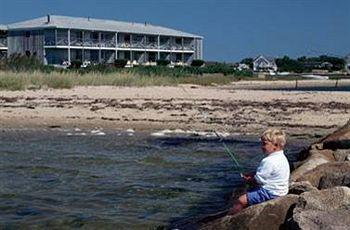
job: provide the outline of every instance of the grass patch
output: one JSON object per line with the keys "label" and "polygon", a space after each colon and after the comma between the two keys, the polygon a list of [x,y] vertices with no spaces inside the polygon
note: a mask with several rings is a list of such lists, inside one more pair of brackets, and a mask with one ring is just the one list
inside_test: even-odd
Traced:
{"label": "grass patch", "polygon": [[18,90],[23,90],[25,87],[24,79],[22,75],[19,74],[15,77],[13,77],[13,74],[9,74],[4,73],[0,74],[0,89],[5,90],[13,90],[11,91]]}
{"label": "grass patch", "polygon": [[124,86],[135,87],[158,86],[175,86],[179,84],[194,84],[206,86],[211,85],[220,85],[227,84],[235,80],[234,75],[220,75],[214,74],[196,75],[192,74],[176,76],[170,75],[157,74],[150,72],[146,74],[135,72],[124,71],[107,73],[94,72],[81,74],[79,71],[56,72],[46,73],[39,71],[27,72],[0,71],[0,89],[9,90],[14,90],[37,89],[43,88],[68,89],[77,86]]}

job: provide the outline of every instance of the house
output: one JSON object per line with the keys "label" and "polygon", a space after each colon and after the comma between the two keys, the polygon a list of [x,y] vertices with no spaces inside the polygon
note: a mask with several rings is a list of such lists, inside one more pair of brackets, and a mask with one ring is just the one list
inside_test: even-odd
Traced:
{"label": "house", "polygon": [[146,63],[155,63],[156,60],[168,60],[174,63],[184,63],[189,64],[195,59],[203,59],[203,37],[189,33],[165,27],[153,25],[146,23],[120,22],[122,21],[75,17],[52,15],[47,16],[19,22],[7,25],[7,46],[8,56],[15,54],[23,54],[35,56],[45,64],[49,64],[53,65],[57,64],[68,63],[77,60],[88,63],[110,63],[117,59],[125,59],[133,63],[141,64]]}
{"label": "house", "polygon": [[1,59],[7,56],[7,26],[3,25],[0,25],[0,59]]}
{"label": "house", "polygon": [[250,69],[249,65],[248,65],[244,63],[238,63],[237,67],[235,68],[240,71],[246,70],[249,70]]}
{"label": "house", "polygon": [[257,57],[253,60],[253,71],[256,72],[276,72],[277,70],[277,66],[274,59],[273,58],[269,58],[265,57],[262,55],[261,55]]}
{"label": "house", "polygon": [[322,62],[319,66],[320,69],[328,69],[328,70],[332,68],[333,68],[333,64],[329,62]]}
{"label": "house", "polygon": [[345,58],[345,69],[348,74],[350,74],[350,54],[348,54]]}

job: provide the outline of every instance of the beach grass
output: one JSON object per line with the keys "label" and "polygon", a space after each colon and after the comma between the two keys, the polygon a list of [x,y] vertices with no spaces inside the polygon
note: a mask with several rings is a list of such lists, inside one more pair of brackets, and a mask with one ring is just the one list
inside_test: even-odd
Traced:
{"label": "beach grass", "polygon": [[145,75],[141,73],[129,72],[120,72],[104,73],[94,72],[83,74],[74,71],[64,72],[55,72],[45,73],[40,71],[24,72],[0,71],[0,90],[14,90],[37,89],[45,88],[64,89],[68,89],[77,86],[132,86],[136,87],[157,86],[175,86],[179,84],[214,85],[222,85],[227,84],[235,80],[234,75],[222,75],[220,76],[212,74],[204,75],[196,75],[172,76],[154,74],[150,73]]}

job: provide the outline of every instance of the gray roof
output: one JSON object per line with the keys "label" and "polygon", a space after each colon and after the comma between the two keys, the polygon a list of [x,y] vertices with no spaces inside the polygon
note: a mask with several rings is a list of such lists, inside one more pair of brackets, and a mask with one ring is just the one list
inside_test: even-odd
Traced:
{"label": "gray roof", "polygon": [[0,24],[0,30],[7,30],[7,26],[5,25]]}
{"label": "gray roof", "polygon": [[120,32],[125,32],[130,33],[162,35],[175,36],[192,37],[203,38],[200,36],[196,35],[172,29],[160,26],[152,25],[148,23],[138,23],[126,22],[111,20],[89,18],[75,17],[62,16],[54,15],[50,15],[50,21],[48,24],[48,16],[41,17],[11,24],[8,25],[9,30],[29,29],[34,28],[40,29],[49,28],[65,28],[87,30],[101,31]]}

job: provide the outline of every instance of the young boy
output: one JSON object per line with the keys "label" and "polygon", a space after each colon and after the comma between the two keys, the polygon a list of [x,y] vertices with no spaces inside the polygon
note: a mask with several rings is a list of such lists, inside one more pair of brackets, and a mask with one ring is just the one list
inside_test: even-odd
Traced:
{"label": "young boy", "polygon": [[283,131],[275,129],[267,129],[261,137],[261,144],[262,150],[266,157],[260,162],[255,175],[243,174],[242,177],[246,182],[257,187],[249,190],[238,199],[230,210],[228,214],[233,215],[241,211],[244,207],[260,203],[277,197],[286,195],[288,192],[290,169],[288,161],[284,154],[283,149],[286,142],[285,134]]}

